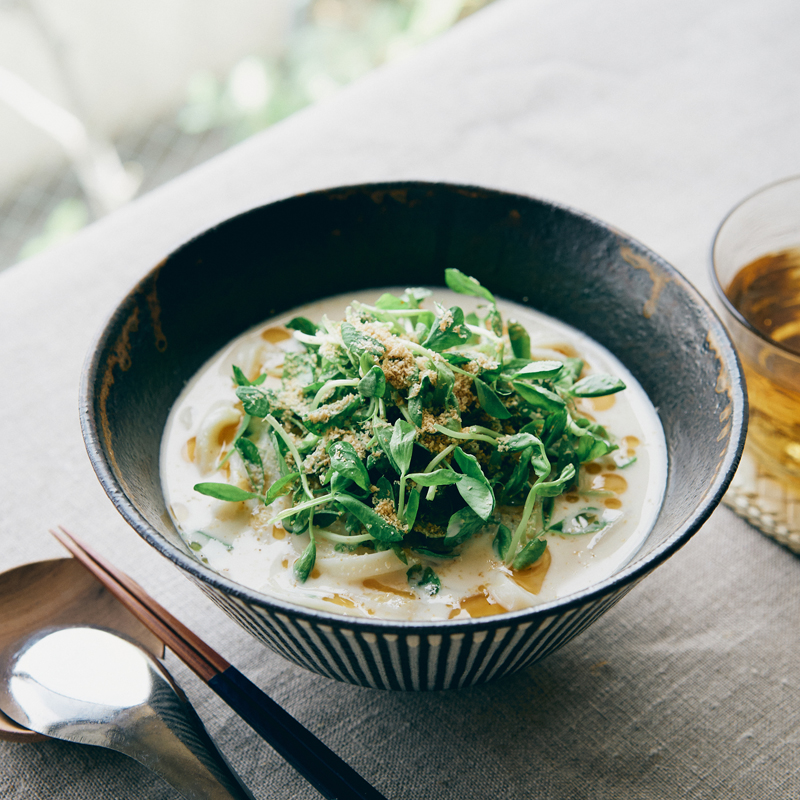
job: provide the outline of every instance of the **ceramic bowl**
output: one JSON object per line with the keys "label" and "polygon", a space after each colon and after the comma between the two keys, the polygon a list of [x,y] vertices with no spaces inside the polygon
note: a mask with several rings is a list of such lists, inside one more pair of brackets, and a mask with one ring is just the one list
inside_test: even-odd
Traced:
{"label": "ceramic bowl", "polygon": [[[414,182],[344,187],[307,194],[260,207],[217,225],[176,250],[148,273],[116,309],[90,352],[82,383],[81,421],[88,453],[102,485],[122,515],[148,543],[178,566],[220,607],[262,643],[293,662],[328,677],[376,688],[416,690],[461,687],[496,679],[542,659],[580,633],[679,548],[698,530],[718,503],[737,465],[745,433],[746,401],[738,360],[722,324],[696,290],[670,265],[636,241],[589,216],[542,200],[474,187]],[[617,356],[637,378],[658,410],[667,441],[669,466],[665,498],[655,526],[632,561],[611,578],[571,596],[530,609],[495,616],[443,622],[401,622],[343,616],[296,606],[238,585],[205,567],[182,542],[166,511],[159,474],[159,445],[170,408],[189,378],[229,340],[267,318],[326,296],[381,286],[438,285],[450,265],[474,276],[501,298],[532,306],[587,333]]]}

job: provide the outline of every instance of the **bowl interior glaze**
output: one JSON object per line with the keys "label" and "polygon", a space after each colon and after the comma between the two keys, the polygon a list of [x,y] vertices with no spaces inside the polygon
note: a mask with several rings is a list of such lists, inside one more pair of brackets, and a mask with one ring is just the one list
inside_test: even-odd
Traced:
{"label": "bowl interior glaze", "polygon": [[[583,214],[536,199],[484,189],[441,184],[403,183],[339,188],[299,196],[258,208],[220,224],[177,249],[134,288],[109,320],[86,364],[81,397],[81,420],[89,456],[106,491],[128,522],[150,543],[198,580],[253,603],[319,619],[325,613],[289,605],[236,585],[200,564],[181,541],[164,506],[159,473],[159,445],[170,408],[186,383],[205,361],[235,336],[269,317],[327,296],[381,286],[442,285],[444,268],[455,267],[474,276],[501,298],[528,305],[583,330],[617,356],[637,378],[658,410],[668,445],[669,475],[662,511],[644,546],[622,572],[580,595],[600,595],[611,587],[638,579],[682,545],[703,523],[720,499],[738,462],[745,431],[746,403],[736,355],[719,320],[692,286],[667,263],[632,239]],[[490,625],[492,617],[467,622]],[[569,605],[574,597],[546,606]],[[530,616],[536,609],[514,613]]]}

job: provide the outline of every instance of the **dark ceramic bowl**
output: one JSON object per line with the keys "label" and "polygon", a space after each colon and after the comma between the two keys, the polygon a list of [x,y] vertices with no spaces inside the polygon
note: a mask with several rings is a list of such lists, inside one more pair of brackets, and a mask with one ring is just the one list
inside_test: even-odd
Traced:
{"label": "dark ceramic bowl", "polygon": [[[394,689],[438,689],[476,684],[519,670],[551,653],[587,627],[694,534],[717,505],[737,465],[745,433],[746,401],[737,358],[722,324],[693,287],[667,263],[636,242],[589,216],[539,200],[485,189],[440,184],[404,183],[339,188],[296,197],[249,211],[203,233],[171,254],[139,283],[114,312],[90,354],[82,384],[81,419],[88,454],[103,486],[120,512],[145,540],[184,571],[212,600],[264,644],[295,663],[329,677],[367,686]],[[432,623],[387,621],[340,616],[289,604],[238,585],[200,564],[182,542],[166,511],[159,476],[159,447],[168,412],[189,378],[229,340],[265,319],[326,296],[381,286],[437,284],[451,265],[473,275],[498,296],[533,307],[581,329],[614,353],[640,382],[658,410],[668,445],[669,470],[665,498],[655,527],[631,563],[609,579],[575,595],[531,609],[490,617]]]}

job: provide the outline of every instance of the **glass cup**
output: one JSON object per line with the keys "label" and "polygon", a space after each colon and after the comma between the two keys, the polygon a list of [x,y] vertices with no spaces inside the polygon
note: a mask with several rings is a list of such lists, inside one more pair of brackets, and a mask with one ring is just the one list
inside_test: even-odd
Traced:
{"label": "glass cup", "polygon": [[712,278],[724,310],[724,319],[742,361],[750,405],[749,425],[743,463],[724,502],[764,531],[800,553],[800,175],[771,184],[746,198],[725,217],[716,234],[712,251]]}

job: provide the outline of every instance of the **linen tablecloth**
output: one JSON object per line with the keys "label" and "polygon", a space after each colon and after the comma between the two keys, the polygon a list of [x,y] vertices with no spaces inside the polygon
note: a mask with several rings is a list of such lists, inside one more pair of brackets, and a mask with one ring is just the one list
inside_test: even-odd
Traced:
{"label": "linen tablecloth", "polygon": [[[543,662],[504,680],[451,693],[398,694],[351,687],[306,673],[260,646],[206,600],[200,592],[126,526],[100,488],[85,455],[76,414],[79,374],[89,343],[115,304],[148,269],[189,236],[241,210],[302,191],[356,182],[414,178],[480,184],[548,198],[589,212],[634,236],[665,257],[710,297],[707,262],[714,229],[727,210],[751,189],[800,170],[800,5],[792,0],[498,0],[419,52],[372,74],[331,99],[296,115],[92,226],[71,242],[0,275],[0,442],[0,568],[64,554],[46,530],[62,523],[110,557],[374,783],[390,800],[436,798],[795,798],[800,792],[799,560],[721,507],[684,548],[585,633]],[[0,741],[0,795],[4,798],[169,798],[175,792],[134,762],[107,751],[55,742],[21,745]],[[259,798],[312,798],[318,795],[187,671],[172,657],[168,662],[223,751]]]}

